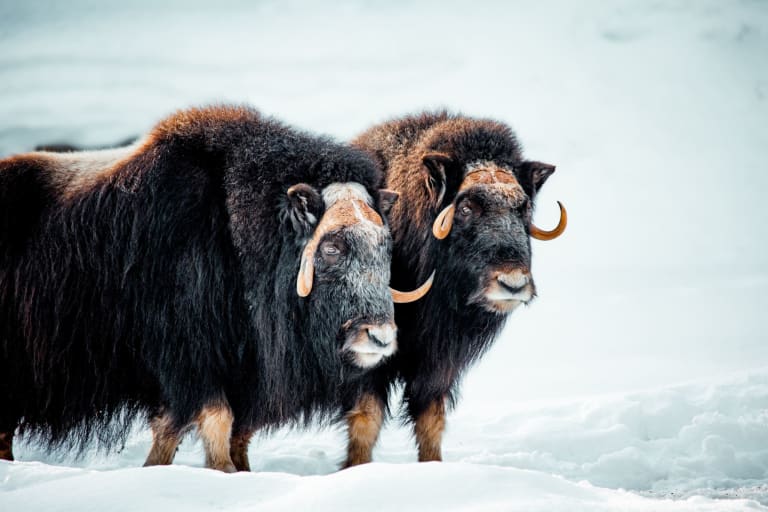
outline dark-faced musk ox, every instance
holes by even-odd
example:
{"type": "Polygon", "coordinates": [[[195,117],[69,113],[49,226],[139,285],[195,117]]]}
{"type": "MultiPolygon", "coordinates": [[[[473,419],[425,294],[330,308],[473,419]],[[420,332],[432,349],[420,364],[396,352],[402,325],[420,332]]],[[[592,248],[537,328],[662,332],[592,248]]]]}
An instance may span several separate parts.
{"type": "MultiPolygon", "coordinates": [[[[52,447],[114,446],[122,440],[137,414],[158,418],[155,433],[173,439],[184,426],[196,423],[207,453],[207,466],[231,472],[230,438],[234,416],[240,429],[266,428],[328,414],[337,405],[340,393],[396,349],[392,296],[389,290],[391,238],[381,216],[397,195],[380,189],[382,174],[363,152],[296,131],[243,106],[184,110],[158,124],[148,136],[128,147],[106,151],[66,153],[32,153],[0,160],[0,344],[3,366],[0,376],[0,458],[12,460],[11,445],[15,429],[52,447]]],[[[177,446],[161,442],[148,463],[166,463],[177,446]]],[[[424,290],[415,294],[392,292],[396,300],[416,299],[424,290]]]]}
{"type": "MultiPolygon", "coordinates": [[[[510,313],[520,305],[529,303],[536,295],[531,270],[531,237],[548,241],[563,233],[568,219],[561,204],[559,226],[546,232],[532,224],[533,205],[538,191],[556,168],[552,165],[523,159],[515,133],[503,123],[441,112],[410,116],[374,127],[357,137],[351,144],[371,154],[386,172],[386,186],[401,195],[388,214],[393,240],[392,283],[400,287],[412,287],[433,275],[432,289],[421,301],[395,305],[399,352],[359,380],[348,384],[341,397],[348,430],[347,466],[369,462],[387,411],[388,397],[396,383],[404,384],[405,415],[414,427],[419,461],[441,460],[441,442],[447,408],[455,406],[458,385],[465,370],[482,355],[501,330],[510,313]]],[[[233,438],[233,458],[247,462],[247,433],[233,438]]]]}
{"type": "Polygon", "coordinates": [[[523,159],[517,138],[507,124],[440,112],[411,116],[378,125],[358,136],[352,143],[378,159],[385,170],[387,187],[401,194],[388,215],[393,238],[392,285],[407,286],[435,272],[433,288],[422,301],[396,306],[399,346],[397,354],[353,386],[359,386],[356,401],[347,407],[348,437],[347,466],[368,462],[382,423],[393,384],[403,382],[406,417],[413,425],[420,461],[441,460],[441,440],[445,425],[446,408],[455,406],[460,379],[469,366],[481,356],[497,336],[512,310],[533,300],[536,291],[531,271],[531,237],[546,241],[558,237],[566,227],[566,213],[560,204],[561,219],[554,231],[541,231],[532,222],[533,205],[539,190],[556,168],[552,165],[523,159]]]}

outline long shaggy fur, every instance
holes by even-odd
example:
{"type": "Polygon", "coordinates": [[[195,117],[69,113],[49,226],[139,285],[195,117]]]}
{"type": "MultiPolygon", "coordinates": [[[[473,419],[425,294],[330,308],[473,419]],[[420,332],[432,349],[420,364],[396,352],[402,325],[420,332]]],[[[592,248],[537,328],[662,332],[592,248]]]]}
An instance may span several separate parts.
{"type": "Polygon", "coordinates": [[[173,412],[173,420],[179,428],[191,422],[203,405],[224,399],[230,403],[239,423],[265,427],[332,412],[341,398],[341,385],[359,377],[341,361],[337,339],[341,316],[355,309],[333,285],[318,286],[306,300],[296,296],[295,282],[304,241],[293,228],[285,190],[299,182],[320,189],[334,182],[359,181],[375,199],[382,175],[363,153],[291,129],[246,107],[216,107],[183,111],[158,124],[144,140],[106,157],[98,172],[71,164],[78,154],[33,153],[0,161],[0,380],[0,431],[20,430],[51,445],[82,445],[95,439],[108,447],[120,442],[136,414],[154,414],[159,404],[173,412]]]}
{"type": "MultiPolygon", "coordinates": [[[[431,406],[439,408],[444,401],[451,407],[455,404],[459,382],[466,369],[483,354],[501,330],[508,316],[472,303],[472,294],[476,292],[477,278],[486,264],[501,263],[515,257],[508,247],[519,247],[523,258],[530,254],[530,243],[526,233],[520,229],[520,236],[506,244],[503,233],[494,234],[492,225],[486,226],[488,243],[483,242],[477,230],[464,233],[455,231],[445,240],[437,240],[432,234],[432,224],[441,210],[451,203],[457,195],[468,165],[477,162],[489,162],[515,170],[515,177],[532,201],[544,180],[533,176],[528,162],[523,160],[519,143],[509,127],[496,121],[470,118],[445,112],[436,112],[410,116],[377,125],[359,136],[351,143],[375,156],[385,170],[387,187],[402,194],[399,201],[392,209],[389,218],[393,239],[392,281],[394,287],[408,289],[423,281],[432,271],[436,271],[433,288],[428,295],[416,303],[395,305],[400,347],[398,353],[366,377],[357,390],[357,397],[345,406],[349,411],[360,398],[373,394],[385,403],[394,383],[403,382],[406,418],[414,423],[421,417],[429,418],[431,406]],[[445,158],[445,182],[441,190],[424,159],[426,154],[445,158]],[[476,264],[466,255],[476,255],[480,263],[476,264]]],[[[443,418],[439,415],[432,421],[440,423],[443,418]]]]}
{"type": "MultiPolygon", "coordinates": [[[[404,383],[405,419],[412,423],[419,448],[419,460],[439,460],[446,409],[455,405],[462,375],[487,350],[502,328],[512,307],[490,305],[478,296],[483,280],[496,271],[523,272],[530,277],[530,227],[532,203],[539,189],[554,170],[554,166],[522,159],[520,144],[509,127],[496,121],[438,112],[410,116],[375,126],[355,139],[351,144],[371,154],[385,171],[387,188],[401,194],[388,216],[393,239],[392,284],[397,289],[414,289],[435,270],[434,283],[429,293],[419,301],[395,306],[399,350],[391,358],[358,380],[347,382],[342,391],[339,404],[348,428],[349,439],[346,466],[369,462],[387,408],[389,395],[396,384],[404,383]],[[514,173],[504,179],[516,185],[512,189],[496,190],[492,187],[470,187],[466,194],[479,194],[496,208],[475,222],[454,228],[447,239],[438,241],[432,234],[432,226],[439,213],[456,199],[467,174],[475,168],[494,168],[514,173]]],[[[246,460],[248,432],[237,449],[239,459],[246,460]]],[[[533,297],[535,287],[530,279],[527,284],[533,297]]]]}

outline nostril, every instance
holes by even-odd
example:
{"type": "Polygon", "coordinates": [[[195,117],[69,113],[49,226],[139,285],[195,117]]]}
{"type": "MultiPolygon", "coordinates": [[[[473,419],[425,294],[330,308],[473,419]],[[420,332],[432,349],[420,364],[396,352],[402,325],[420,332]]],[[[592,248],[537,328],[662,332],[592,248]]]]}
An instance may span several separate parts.
{"type": "Polygon", "coordinates": [[[367,329],[367,334],[371,342],[380,347],[387,347],[392,344],[395,338],[395,332],[393,328],[389,326],[383,326],[379,327],[372,327],[367,329]]]}
{"type": "Polygon", "coordinates": [[[514,272],[497,275],[497,280],[500,286],[510,292],[515,293],[521,292],[530,282],[530,278],[528,274],[521,272],[514,272]]]}
{"type": "Polygon", "coordinates": [[[511,287],[500,281],[499,280],[499,285],[504,289],[509,292],[513,294],[516,294],[521,292],[524,291],[527,285],[524,285],[516,287],[511,287]]]}
{"type": "Polygon", "coordinates": [[[388,344],[369,331],[368,332],[368,336],[371,341],[376,345],[382,347],[386,347],[388,344]]]}

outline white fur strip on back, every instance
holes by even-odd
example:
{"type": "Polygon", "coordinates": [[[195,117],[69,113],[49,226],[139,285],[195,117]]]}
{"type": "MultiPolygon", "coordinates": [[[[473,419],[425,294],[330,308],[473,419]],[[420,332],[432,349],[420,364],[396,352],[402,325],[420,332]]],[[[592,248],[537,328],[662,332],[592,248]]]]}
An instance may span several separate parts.
{"type": "Polygon", "coordinates": [[[38,152],[33,154],[37,157],[47,160],[50,164],[52,173],[51,178],[54,184],[63,194],[67,195],[95,184],[100,177],[108,174],[122,161],[130,157],[146,142],[142,140],[125,147],[110,149],[59,153],[51,152],[38,152]]]}

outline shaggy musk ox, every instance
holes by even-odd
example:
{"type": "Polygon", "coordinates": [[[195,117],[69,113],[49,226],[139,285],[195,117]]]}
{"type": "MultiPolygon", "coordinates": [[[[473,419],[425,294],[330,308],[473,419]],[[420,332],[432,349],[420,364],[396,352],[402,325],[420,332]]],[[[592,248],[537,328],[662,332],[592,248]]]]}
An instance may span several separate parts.
{"type": "MultiPolygon", "coordinates": [[[[397,382],[403,383],[407,417],[413,423],[420,461],[440,460],[446,408],[455,405],[458,384],[464,371],[484,353],[501,329],[510,312],[536,295],[532,277],[530,237],[550,241],[565,230],[566,214],[561,204],[561,220],[553,231],[542,231],[532,224],[533,203],[538,191],[556,167],[523,159],[519,143],[509,127],[501,123],[440,112],[407,117],[371,128],[352,142],[378,160],[386,173],[386,185],[401,195],[388,214],[393,239],[392,282],[406,288],[434,275],[432,289],[422,301],[395,305],[399,347],[395,355],[357,381],[347,383],[340,405],[344,407],[349,439],[345,467],[368,462],[386,414],[389,393],[397,382]]],[[[233,439],[233,457],[242,462],[237,468],[247,468],[248,433],[238,433],[233,439]]]]}
{"type": "Polygon", "coordinates": [[[411,116],[374,126],[351,142],[378,159],[385,170],[387,187],[400,193],[400,199],[388,214],[393,239],[392,284],[406,287],[435,272],[433,289],[422,301],[396,306],[399,352],[359,382],[349,384],[358,387],[356,402],[348,405],[347,419],[349,440],[346,466],[369,462],[385,414],[389,391],[396,382],[404,383],[405,412],[414,429],[420,461],[440,460],[446,408],[455,405],[458,384],[464,371],[483,354],[500,331],[509,314],[521,304],[527,304],[536,295],[531,270],[531,237],[549,241],[563,232],[567,220],[561,204],[561,223],[552,231],[542,231],[532,224],[532,209],[537,193],[556,167],[523,159],[517,138],[508,126],[497,122],[441,112],[411,116]]]}
{"type": "MultiPolygon", "coordinates": [[[[207,466],[231,472],[230,434],[235,416],[238,428],[251,430],[330,414],[344,391],[371,367],[394,352],[396,344],[389,284],[391,239],[380,215],[397,198],[395,193],[378,190],[383,175],[363,152],[296,131],[245,107],[216,107],[179,112],[158,124],[147,137],[128,147],[108,151],[65,153],[38,152],[0,160],[0,383],[0,458],[11,460],[14,429],[53,445],[80,446],[92,440],[108,447],[121,441],[136,414],[154,415],[157,435],[173,438],[188,424],[196,423],[207,452],[207,466]]],[[[166,463],[177,446],[160,442],[147,463],[166,463]]],[[[411,300],[419,296],[392,292],[397,300],[411,300]]]]}

